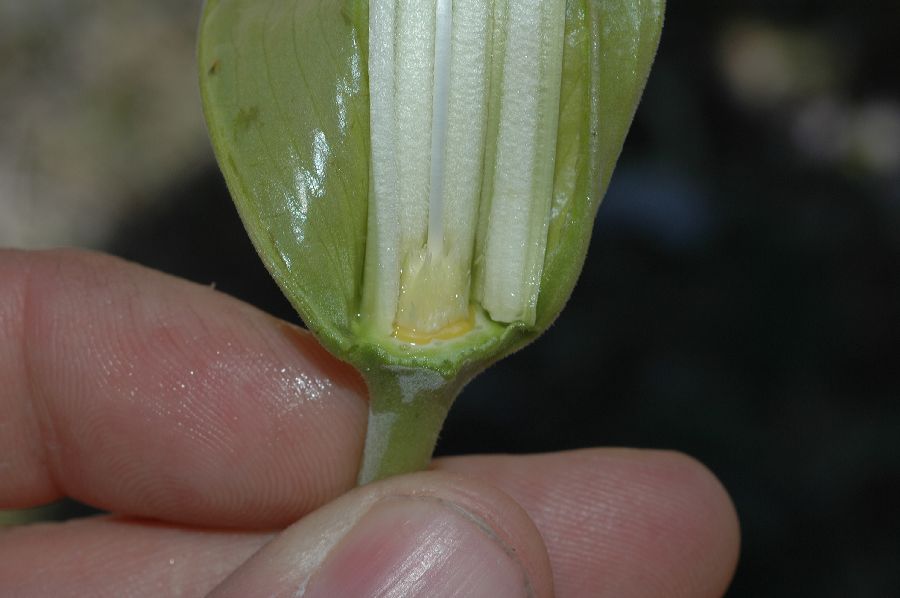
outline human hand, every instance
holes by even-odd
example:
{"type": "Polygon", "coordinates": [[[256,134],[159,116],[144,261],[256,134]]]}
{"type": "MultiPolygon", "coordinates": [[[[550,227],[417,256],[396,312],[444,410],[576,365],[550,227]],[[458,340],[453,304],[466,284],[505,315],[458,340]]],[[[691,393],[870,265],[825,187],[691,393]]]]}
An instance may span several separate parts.
{"type": "Polygon", "coordinates": [[[738,555],[738,523],[731,503],[718,481],[696,461],[673,453],[614,449],[596,449],[536,456],[475,456],[435,460],[431,471],[401,476],[353,490],[367,420],[364,383],[352,369],[329,356],[308,333],[215,291],[101,255],[70,251],[37,253],[0,250],[0,508],[25,508],[68,496],[113,514],[61,523],[40,524],[0,532],[0,596],[294,596],[637,597],[712,597],[724,594],[738,555]]]}

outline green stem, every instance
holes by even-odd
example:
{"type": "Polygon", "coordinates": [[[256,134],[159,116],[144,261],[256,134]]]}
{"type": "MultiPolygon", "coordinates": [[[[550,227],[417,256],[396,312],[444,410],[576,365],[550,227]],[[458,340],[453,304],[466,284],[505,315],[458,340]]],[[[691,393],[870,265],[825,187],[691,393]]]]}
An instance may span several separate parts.
{"type": "Polygon", "coordinates": [[[466,381],[457,378],[449,380],[429,369],[387,366],[368,371],[366,376],[370,397],[369,420],[361,469],[357,480],[360,485],[395,475],[422,470],[429,464],[438,436],[451,405],[466,381]]]}

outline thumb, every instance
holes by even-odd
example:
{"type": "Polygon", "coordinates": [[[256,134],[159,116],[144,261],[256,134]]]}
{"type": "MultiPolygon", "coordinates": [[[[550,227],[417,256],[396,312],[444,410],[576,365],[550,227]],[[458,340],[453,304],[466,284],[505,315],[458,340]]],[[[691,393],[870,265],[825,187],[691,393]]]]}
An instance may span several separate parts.
{"type": "Polygon", "coordinates": [[[449,473],[429,472],[397,477],[358,488],[289,527],[233,573],[210,596],[217,598],[256,596],[301,596],[305,598],[378,597],[517,597],[552,598],[552,580],[549,562],[540,534],[525,512],[512,499],[493,487],[449,473]]]}

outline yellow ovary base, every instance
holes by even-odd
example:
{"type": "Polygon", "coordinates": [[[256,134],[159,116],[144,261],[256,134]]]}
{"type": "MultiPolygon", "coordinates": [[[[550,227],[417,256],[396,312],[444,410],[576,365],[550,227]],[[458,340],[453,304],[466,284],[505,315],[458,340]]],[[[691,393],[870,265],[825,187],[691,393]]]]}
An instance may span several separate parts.
{"type": "Polygon", "coordinates": [[[470,308],[468,317],[451,323],[436,331],[419,330],[402,326],[395,323],[393,335],[395,339],[415,345],[424,345],[436,340],[450,340],[464,335],[472,330],[475,324],[475,312],[474,308],[470,308]]]}

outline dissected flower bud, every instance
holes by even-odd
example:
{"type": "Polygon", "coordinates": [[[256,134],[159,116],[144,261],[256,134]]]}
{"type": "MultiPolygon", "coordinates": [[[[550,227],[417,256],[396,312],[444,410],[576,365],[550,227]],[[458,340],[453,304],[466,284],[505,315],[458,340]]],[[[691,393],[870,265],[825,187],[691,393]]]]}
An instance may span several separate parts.
{"type": "Polygon", "coordinates": [[[662,22],[663,0],[207,0],[199,50],[204,107],[216,154],[244,223],[265,264],[306,323],[335,355],[357,365],[368,380],[373,399],[364,479],[425,465],[449,403],[465,382],[490,363],[535,338],[560,312],[581,270],[595,214],[620,151],[656,51],[662,22]]]}

